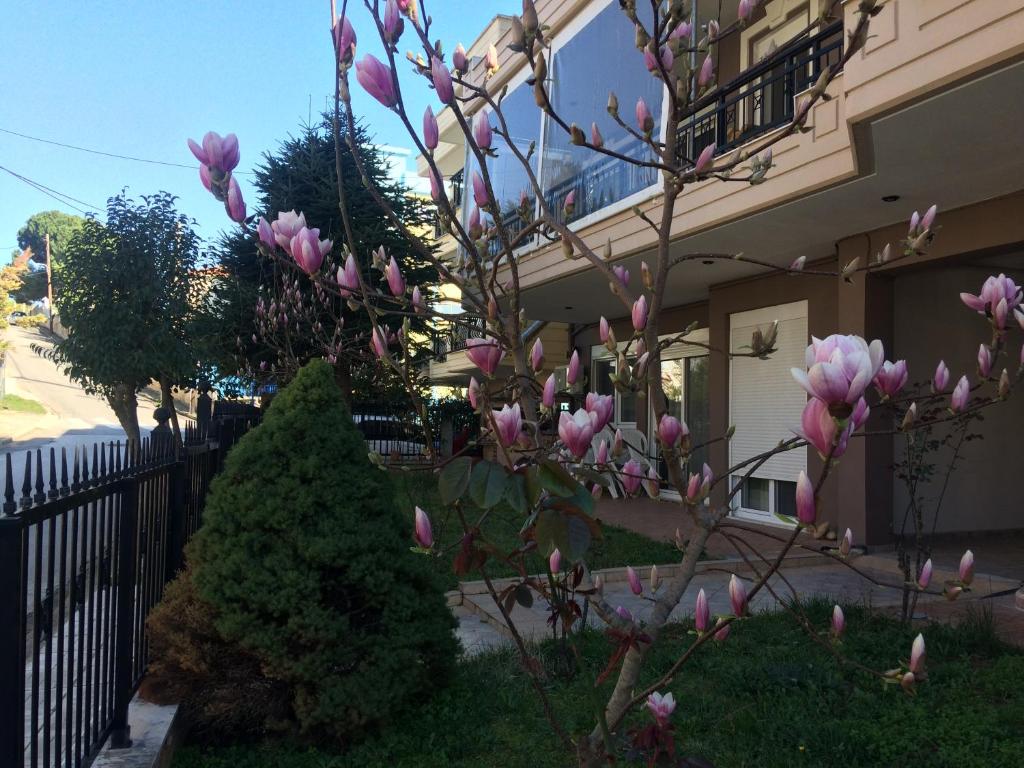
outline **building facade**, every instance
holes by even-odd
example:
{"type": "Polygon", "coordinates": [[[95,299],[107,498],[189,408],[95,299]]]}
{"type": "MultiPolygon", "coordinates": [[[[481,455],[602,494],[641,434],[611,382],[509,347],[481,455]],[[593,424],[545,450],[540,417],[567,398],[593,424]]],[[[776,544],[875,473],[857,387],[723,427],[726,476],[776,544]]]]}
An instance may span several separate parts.
{"type": "MultiPolygon", "coordinates": [[[[974,375],[977,346],[987,330],[959,301],[960,291],[977,292],[986,275],[1004,273],[1024,281],[1024,0],[889,0],[871,23],[869,40],[846,64],[808,116],[808,131],[777,143],[766,184],[709,182],[690,185],[681,195],[672,224],[672,254],[740,253],[783,268],[799,256],[829,272],[857,257],[871,260],[888,242],[897,247],[911,212],[939,204],[941,231],[927,254],[904,259],[848,282],[829,276],[793,276],[743,262],[698,258],[671,273],[659,330],[671,336],[696,323],[692,341],[738,352],[755,329],[779,321],[778,351],[767,361],[707,354],[706,347],[676,343],[664,354],[663,379],[670,404],[698,439],[736,429],[733,440],[711,444],[706,457],[717,472],[792,435],[806,401],[788,369],[803,366],[808,339],[839,332],[883,340],[888,359],[907,359],[913,381],[927,381],[942,356],[954,376],[974,375]]],[[[822,10],[820,0],[772,0],[760,4],[749,24],[716,51],[718,100],[680,125],[678,142],[689,158],[714,141],[719,154],[757,142],[791,122],[796,99],[813,84],[822,68],[839,62],[856,18],[856,2],[842,2],[840,18],[797,36],[822,10]]],[[[504,88],[510,136],[523,151],[535,144],[531,161],[552,211],[571,190],[577,194],[570,225],[597,253],[610,243],[613,261],[629,269],[633,289],[640,289],[641,261],[654,259],[655,234],[632,210],[660,219],[658,174],[572,145],[562,131],[550,130],[535,102],[521,56],[508,50],[511,32],[507,17],[497,17],[470,50],[471,57],[494,42],[501,65],[487,85],[493,94],[504,88]]],[[[597,121],[607,146],[632,155],[643,146],[615,124],[606,111],[609,90],[616,92],[626,114],[639,96],[655,108],[664,98],[662,83],[649,75],[634,47],[634,31],[615,0],[537,0],[541,23],[548,25],[550,92],[558,112],[583,127],[597,121]]],[[[527,315],[564,339],[558,350],[578,350],[589,368],[590,389],[613,392],[606,379],[617,363],[598,341],[597,318],[607,316],[621,339],[631,335],[631,322],[601,276],[585,259],[566,259],[560,245],[532,240],[516,256],[527,315]]],[[[1008,484],[1020,465],[1024,399],[1016,397],[991,409],[980,431],[986,436],[963,447],[964,462],[945,490],[936,530],[947,534],[1024,528],[1008,484]]],[[[884,546],[907,512],[907,492],[893,474],[904,450],[901,436],[855,439],[822,491],[822,515],[840,531],[850,527],[859,541],[884,546]]],[[[776,513],[791,513],[797,475],[821,467],[814,451],[794,451],[767,462],[736,494],[735,516],[772,524],[776,513]]],[[[499,200],[511,219],[528,184],[526,172],[500,149],[488,168],[499,200]]],[[[437,161],[446,178],[468,177],[473,168],[449,109],[443,111],[437,161]]],[[[645,401],[616,392],[616,419],[650,437],[652,416],[645,401]]],[[[723,3],[695,0],[695,39],[723,3]]],[[[934,502],[940,493],[938,480],[921,492],[934,502]]],[[[469,363],[449,374],[469,380],[469,363]]],[[[475,59],[470,74],[482,77],[482,63],[475,59]]],[[[867,430],[883,426],[875,415],[867,430]]]]}

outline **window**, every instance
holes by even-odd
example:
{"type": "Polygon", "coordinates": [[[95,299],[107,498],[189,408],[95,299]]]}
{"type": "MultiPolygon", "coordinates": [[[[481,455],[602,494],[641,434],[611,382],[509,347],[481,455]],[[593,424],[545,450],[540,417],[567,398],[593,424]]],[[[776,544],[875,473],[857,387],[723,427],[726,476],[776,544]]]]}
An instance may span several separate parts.
{"type": "MultiPolygon", "coordinates": [[[[592,389],[600,395],[614,395],[616,402],[615,424],[635,424],[637,420],[637,393],[617,391],[610,379],[610,375],[617,372],[617,359],[609,357],[598,358],[594,357],[592,365],[592,389]]],[[[608,352],[602,347],[595,347],[593,354],[608,352]]]]}
{"type": "MultiPolygon", "coordinates": [[[[620,100],[620,115],[631,126],[637,98],[643,97],[655,120],[655,126],[660,125],[663,97],[663,83],[649,74],[634,47],[635,31],[616,2],[605,2],[603,8],[580,29],[563,42],[557,38],[549,69],[551,96],[556,111],[568,121],[576,123],[589,136],[591,123],[596,122],[602,134],[605,146],[632,157],[654,157],[650,150],[620,127],[607,113],[608,92],[614,92],[620,100]]],[[[565,197],[572,191],[576,191],[574,219],[579,219],[644,190],[657,182],[657,172],[649,168],[641,168],[573,144],[568,134],[556,125],[549,124],[545,132],[542,164],[542,182],[546,202],[554,215],[561,216],[565,197]]],[[[648,29],[651,24],[651,7],[645,3],[638,5],[637,12],[648,29]]]]}
{"type": "MultiPolygon", "coordinates": [[[[683,345],[666,350],[661,366],[662,387],[666,397],[667,412],[686,423],[690,432],[691,451],[685,472],[699,472],[708,458],[708,450],[705,444],[710,438],[709,391],[709,356],[700,348],[683,345]]],[[[657,426],[652,412],[650,419],[650,440],[651,450],[654,455],[658,455],[657,426]]],[[[667,480],[667,468],[664,461],[659,458],[658,465],[660,477],[667,480]]]]}
{"type": "MultiPolygon", "coordinates": [[[[775,448],[780,440],[792,436],[794,428],[799,426],[806,399],[805,392],[793,381],[790,368],[804,368],[804,353],[808,340],[806,300],[730,315],[730,350],[735,353],[749,352],[752,333],[758,329],[766,330],[774,321],[778,321],[777,351],[765,360],[740,356],[730,360],[730,422],[737,430],[729,443],[730,467],[775,448]]],[[[800,448],[775,455],[755,470],[752,478],[744,483],[733,504],[734,510],[741,514],[764,518],[777,514],[792,514],[795,507],[795,483],[801,471],[806,469],[806,448],[800,448]]],[[[734,477],[734,484],[742,479],[734,477]]]]}

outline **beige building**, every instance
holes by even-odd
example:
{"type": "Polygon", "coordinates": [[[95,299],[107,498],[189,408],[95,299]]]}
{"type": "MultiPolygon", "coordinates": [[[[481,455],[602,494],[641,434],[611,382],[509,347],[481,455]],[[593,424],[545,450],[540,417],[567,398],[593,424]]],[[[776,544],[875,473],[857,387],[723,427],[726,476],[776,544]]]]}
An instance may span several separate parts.
{"type": "MultiPolygon", "coordinates": [[[[672,231],[672,254],[738,252],[783,267],[799,256],[830,269],[904,238],[910,213],[938,203],[941,230],[928,255],[902,260],[849,284],[832,277],[792,277],[739,261],[697,260],[672,272],[660,330],[671,335],[696,322],[700,329],[692,338],[722,349],[748,344],[752,329],[780,320],[779,351],[769,360],[727,359],[691,345],[676,345],[666,353],[663,375],[673,406],[699,439],[737,427],[735,440],[713,444],[708,457],[715,471],[775,445],[798,425],[806,397],[790,376],[811,336],[851,332],[884,341],[889,359],[906,358],[913,382],[927,381],[941,356],[954,374],[974,376],[977,345],[988,337],[985,322],[960,304],[959,291],[977,292],[985,275],[1003,272],[1024,283],[1024,0],[889,0],[872,21],[867,45],[850,59],[809,115],[807,134],[788,137],[774,147],[774,166],[763,185],[711,182],[689,186],[677,204],[672,231]]],[[[718,102],[683,122],[678,140],[689,158],[714,141],[720,154],[761,139],[791,122],[795,98],[812,85],[823,67],[838,63],[856,17],[857,2],[843,2],[841,19],[791,42],[819,11],[819,0],[771,0],[760,5],[751,23],[717,50],[718,102]],[[786,49],[770,66],[759,63],[768,52],[786,49]]],[[[478,56],[494,41],[502,63],[489,88],[509,87],[504,102],[514,140],[524,149],[536,141],[533,163],[552,211],[571,189],[577,192],[572,228],[598,252],[610,241],[616,261],[630,270],[632,289],[640,289],[640,261],[653,258],[654,234],[630,209],[637,205],[656,221],[660,215],[656,175],[571,145],[562,131],[549,130],[534,102],[521,55],[509,52],[509,19],[497,17],[469,52],[478,56]]],[[[552,97],[560,114],[584,127],[596,120],[608,145],[626,153],[639,148],[605,113],[609,89],[615,91],[627,116],[639,95],[655,108],[663,102],[661,83],[648,74],[633,46],[634,32],[614,0],[537,0],[541,22],[549,26],[552,97]]],[[[567,260],[559,247],[532,240],[517,256],[527,314],[564,338],[560,349],[583,354],[593,387],[603,391],[616,363],[598,344],[597,318],[615,318],[619,339],[631,332],[628,318],[598,272],[583,259],[567,260]]],[[[966,461],[947,491],[937,530],[943,533],[1024,528],[1010,479],[1020,470],[1024,399],[1018,396],[992,409],[981,429],[986,439],[965,446],[966,461]]],[[[902,439],[887,436],[855,439],[824,490],[824,516],[841,530],[851,527],[858,541],[884,545],[905,514],[906,494],[891,468],[902,452],[902,439]]],[[[775,512],[790,512],[798,472],[821,467],[817,455],[807,450],[771,460],[741,489],[734,515],[772,524],[775,512]]],[[[473,170],[449,109],[440,114],[441,144],[435,156],[446,178],[473,170]]],[[[489,168],[501,205],[516,208],[527,175],[500,147],[489,168]]],[[[617,393],[616,419],[647,434],[651,420],[646,402],[617,393]]],[[[728,24],[737,4],[694,0],[700,27],[722,7],[728,24]]],[[[469,378],[468,362],[447,356],[448,373],[469,378]]],[[[1017,347],[998,367],[1016,366],[1017,347]]],[[[925,486],[924,498],[935,500],[939,489],[925,486]]]]}

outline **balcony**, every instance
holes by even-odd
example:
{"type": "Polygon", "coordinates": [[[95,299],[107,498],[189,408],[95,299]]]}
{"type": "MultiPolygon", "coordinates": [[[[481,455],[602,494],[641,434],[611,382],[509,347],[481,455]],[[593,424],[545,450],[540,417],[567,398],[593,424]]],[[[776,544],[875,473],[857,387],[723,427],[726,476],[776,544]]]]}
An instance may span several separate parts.
{"type": "Polygon", "coordinates": [[[793,119],[797,95],[813,86],[826,66],[836,68],[842,60],[844,39],[842,21],[837,21],[810,37],[795,41],[773,55],[772,60],[752,67],[720,89],[713,104],[704,106],[678,128],[677,161],[681,164],[698,157],[701,151],[714,142],[717,146],[717,154],[723,153],[790,123],[793,119]]]}
{"type": "MultiPolygon", "coordinates": [[[[480,377],[480,373],[464,353],[468,339],[486,336],[484,324],[479,318],[453,318],[446,328],[436,330],[433,341],[434,356],[429,365],[429,375],[432,385],[466,386],[471,375],[480,377]]],[[[546,361],[542,375],[566,365],[569,351],[567,325],[549,322],[535,334],[543,343],[546,361]]],[[[499,369],[499,376],[511,373],[507,358],[499,369]]],[[[527,343],[532,343],[532,335],[527,343]]]]}

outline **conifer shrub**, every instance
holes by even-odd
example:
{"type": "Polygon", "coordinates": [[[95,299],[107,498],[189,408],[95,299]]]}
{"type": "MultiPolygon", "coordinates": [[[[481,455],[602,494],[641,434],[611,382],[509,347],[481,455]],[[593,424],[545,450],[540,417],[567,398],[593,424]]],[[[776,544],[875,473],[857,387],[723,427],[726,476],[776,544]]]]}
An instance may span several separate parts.
{"type": "Polygon", "coordinates": [[[248,433],[229,453],[223,472],[213,481],[201,528],[188,550],[198,597],[210,606],[219,635],[260,660],[264,676],[285,685],[300,733],[309,738],[343,745],[378,724],[394,719],[409,703],[419,703],[450,677],[458,647],[440,582],[422,555],[411,552],[412,537],[410,519],[396,505],[389,476],[369,463],[366,444],[350,418],[328,364],[319,360],[308,363],[274,400],[260,426],[248,433]]]}

